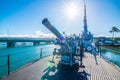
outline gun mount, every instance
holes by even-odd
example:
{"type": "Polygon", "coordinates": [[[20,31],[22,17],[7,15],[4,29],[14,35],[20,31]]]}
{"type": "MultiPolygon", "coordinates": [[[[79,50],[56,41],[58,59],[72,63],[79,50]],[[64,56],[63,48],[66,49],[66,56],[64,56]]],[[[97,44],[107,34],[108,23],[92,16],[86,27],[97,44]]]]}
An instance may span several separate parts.
{"type": "MultiPolygon", "coordinates": [[[[43,18],[42,24],[46,26],[46,28],[48,28],[55,36],[56,34],[57,39],[55,40],[57,40],[57,44],[60,45],[60,49],[58,51],[59,55],[61,55],[61,58],[60,63],[67,65],[70,65],[71,66],[78,63],[80,60],[81,62],[81,66],[82,64],[82,60],[84,53],[86,50],[92,53],[95,53],[95,49],[93,45],[92,46],[92,42],[91,38],[92,40],[90,33],[88,36],[87,34],[87,38],[85,35],[80,36],[82,37],[74,35],[70,36],[65,36],[64,38],[62,34],[61,36],[61,33],[49,22],[47,18],[45,18],[44,20],[43,18]]],[[[56,48],[54,52],[55,54],[56,50],[56,48]]]]}
{"type": "Polygon", "coordinates": [[[45,18],[44,20],[43,18],[42,24],[44,24],[55,36],[56,34],[57,40],[57,44],[61,45],[60,46],[59,53],[61,56],[61,61],[59,61],[63,64],[71,65],[72,66],[74,64],[76,64],[76,60],[72,57],[74,57],[73,53],[75,53],[74,50],[75,52],[74,48],[75,50],[75,46],[72,45],[75,45],[74,41],[75,41],[73,37],[69,37],[68,39],[68,37],[64,38],[58,30],[49,22],[47,18],[45,18]]]}

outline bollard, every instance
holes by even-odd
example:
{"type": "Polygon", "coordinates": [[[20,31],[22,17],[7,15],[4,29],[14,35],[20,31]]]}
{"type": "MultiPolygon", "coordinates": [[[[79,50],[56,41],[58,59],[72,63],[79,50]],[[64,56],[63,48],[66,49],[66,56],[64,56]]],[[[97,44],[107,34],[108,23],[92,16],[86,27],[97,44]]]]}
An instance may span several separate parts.
{"type": "Polygon", "coordinates": [[[8,76],[10,73],[10,55],[8,53],[8,76]]]}
{"type": "Polygon", "coordinates": [[[42,49],[41,47],[40,58],[42,58],[42,49]]]}

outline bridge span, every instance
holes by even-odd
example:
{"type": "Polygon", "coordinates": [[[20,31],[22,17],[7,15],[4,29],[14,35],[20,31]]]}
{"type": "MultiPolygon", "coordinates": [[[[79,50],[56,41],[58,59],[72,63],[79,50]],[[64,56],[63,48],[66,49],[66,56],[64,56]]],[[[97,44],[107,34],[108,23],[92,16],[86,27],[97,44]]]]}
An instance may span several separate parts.
{"type": "Polygon", "coordinates": [[[0,37],[0,42],[6,42],[7,43],[7,47],[14,46],[15,46],[16,42],[33,42],[33,45],[39,45],[41,43],[39,42],[44,42],[49,43],[53,42],[57,39],[53,38],[37,38],[23,37],[0,37]]]}

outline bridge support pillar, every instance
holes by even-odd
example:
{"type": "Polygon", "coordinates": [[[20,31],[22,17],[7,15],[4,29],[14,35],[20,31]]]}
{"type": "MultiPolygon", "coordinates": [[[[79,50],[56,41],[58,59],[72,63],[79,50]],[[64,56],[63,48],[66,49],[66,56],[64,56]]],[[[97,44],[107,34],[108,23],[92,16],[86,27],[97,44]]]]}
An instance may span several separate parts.
{"type": "Polygon", "coordinates": [[[40,42],[34,42],[33,45],[36,46],[40,44],[40,42]]]}
{"type": "Polygon", "coordinates": [[[16,43],[14,42],[7,42],[7,47],[14,47],[16,43]]]}

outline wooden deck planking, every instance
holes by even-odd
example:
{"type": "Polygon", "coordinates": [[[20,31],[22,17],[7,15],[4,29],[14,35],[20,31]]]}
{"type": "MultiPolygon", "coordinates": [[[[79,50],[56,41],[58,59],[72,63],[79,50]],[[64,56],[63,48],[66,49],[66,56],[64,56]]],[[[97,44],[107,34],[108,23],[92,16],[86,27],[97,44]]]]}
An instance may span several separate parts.
{"type": "Polygon", "coordinates": [[[88,54],[86,54],[87,58],[84,59],[85,71],[88,71],[86,72],[91,74],[92,75],[87,77],[89,77],[89,80],[120,80],[120,71],[113,65],[107,62],[103,59],[99,57],[97,57],[98,63],[98,65],[95,64],[94,58],[92,58],[92,55],[88,54]]]}
{"type": "MultiPolygon", "coordinates": [[[[80,80],[120,80],[120,70],[118,69],[113,65],[107,62],[103,59],[99,57],[97,57],[97,60],[98,60],[98,65],[97,66],[92,55],[88,53],[85,53],[85,58],[83,59],[83,63],[85,65],[85,68],[79,67],[78,72],[75,72],[75,74],[74,75],[75,77],[72,77],[71,74],[69,73],[70,71],[68,71],[68,73],[67,72],[64,72],[64,70],[68,69],[68,68],[64,69],[63,71],[60,71],[58,70],[59,72],[57,73],[57,72],[52,72],[52,71],[48,70],[49,71],[48,73],[52,73],[49,75],[49,74],[46,75],[46,73],[43,71],[48,67],[47,65],[50,59],[51,60],[51,56],[50,57],[46,57],[46,58],[39,60],[31,65],[29,65],[30,66],[24,67],[24,68],[20,69],[18,71],[16,71],[9,75],[10,75],[3,78],[2,80],[41,80],[41,77],[43,77],[43,75],[44,75],[48,77],[47,79],[43,79],[43,80],[68,80],[69,79],[69,80],[78,80],[79,79],[79,77],[81,77],[80,80]],[[84,72],[85,71],[87,74],[84,74],[84,76],[81,77],[81,73],[80,73],[80,76],[75,76],[75,75],[78,75],[79,72],[84,72]],[[73,78],[78,77],[76,79],[73,79],[73,78]],[[54,75],[52,77],[50,75],[54,75]],[[86,78],[86,75],[87,75],[87,78],[86,78]],[[66,77],[68,77],[67,79],[66,77]],[[66,74],[68,74],[66,75],[66,74]]],[[[52,63],[52,66],[51,67],[53,66],[57,66],[58,60],[55,60],[56,61],[55,64],[52,63]]],[[[58,68],[55,68],[55,69],[58,69],[58,68]]],[[[73,74],[72,74],[73,75],[73,74]]],[[[82,74],[83,75],[83,74],[82,74]]]]}

